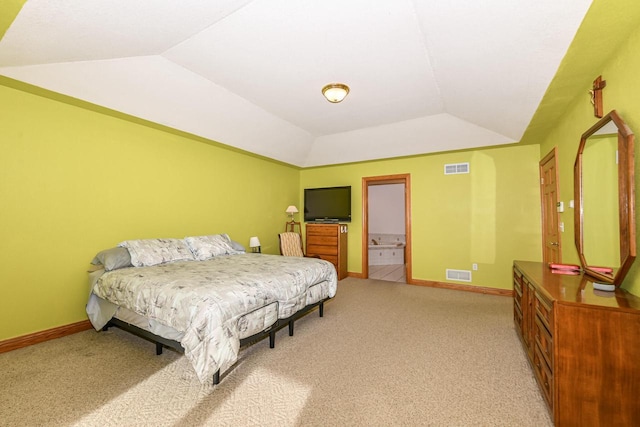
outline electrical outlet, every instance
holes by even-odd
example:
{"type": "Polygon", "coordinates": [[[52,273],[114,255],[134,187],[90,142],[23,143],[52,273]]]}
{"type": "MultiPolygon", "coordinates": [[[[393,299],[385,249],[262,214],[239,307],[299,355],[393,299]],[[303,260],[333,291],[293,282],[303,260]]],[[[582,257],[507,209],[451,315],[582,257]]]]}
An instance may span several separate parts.
{"type": "Polygon", "coordinates": [[[473,263],[472,266],[472,270],[477,271],[478,269],[478,265],[475,263],[473,263]]]}

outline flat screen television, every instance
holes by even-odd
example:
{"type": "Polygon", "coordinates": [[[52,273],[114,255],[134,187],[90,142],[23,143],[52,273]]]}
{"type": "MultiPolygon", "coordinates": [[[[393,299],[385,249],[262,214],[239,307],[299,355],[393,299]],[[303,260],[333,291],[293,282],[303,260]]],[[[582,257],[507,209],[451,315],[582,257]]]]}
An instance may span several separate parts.
{"type": "Polygon", "coordinates": [[[304,190],[304,222],[351,222],[351,186],[343,186],[341,187],[313,188],[308,188],[304,190]]]}

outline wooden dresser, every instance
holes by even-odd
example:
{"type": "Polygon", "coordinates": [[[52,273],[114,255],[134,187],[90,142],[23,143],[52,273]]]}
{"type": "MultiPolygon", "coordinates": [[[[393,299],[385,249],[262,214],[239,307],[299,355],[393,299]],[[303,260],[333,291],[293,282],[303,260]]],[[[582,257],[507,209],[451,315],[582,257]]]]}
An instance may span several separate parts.
{"type": "Polygon", "coordinates": [[[348,226],[345,224],[324,224],[306,223],[306,255],[318,255],[323,259],[332,262],[336,269],[339,281],[347,277],[347,240],[348,226]]]}
{"type": "Polygon", "coordinates": [[[515,261],[513,269],[514,297],[514,319],[516,328],[552,416],[555,426],[640,426],[640,299],[621,289],[612,292],[594,291],[592,279],[581,274],[576,276],[555,274],[543,263],[535,262],[515,261]]]}

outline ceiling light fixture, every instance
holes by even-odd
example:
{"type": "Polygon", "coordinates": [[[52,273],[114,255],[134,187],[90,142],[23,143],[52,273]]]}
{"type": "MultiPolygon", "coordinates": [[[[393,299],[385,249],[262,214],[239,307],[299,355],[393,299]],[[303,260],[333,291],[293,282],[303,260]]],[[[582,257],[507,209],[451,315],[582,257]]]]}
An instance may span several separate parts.
{"type": "Polygon", "coordinates": [[[332,83],[323,87],[322,92],[325,97],[329,102],[334,103],[338,103],[342,101],[346,97],[349,92],[349,88],[347,85],[340,83],[332,83]]]}

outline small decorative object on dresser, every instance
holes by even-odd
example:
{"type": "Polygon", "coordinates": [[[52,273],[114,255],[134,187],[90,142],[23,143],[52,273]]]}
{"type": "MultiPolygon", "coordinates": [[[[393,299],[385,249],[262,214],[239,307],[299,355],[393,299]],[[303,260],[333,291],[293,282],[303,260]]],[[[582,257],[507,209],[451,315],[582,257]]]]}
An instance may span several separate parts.
{"type": "Polygon", "coordinates": [[[306,223],[306,252],[307,256],[317,255],[322,259],[329,261],[334,264],[338,275],[338,281],[347,277],[347,240],[348,226],[345,224],[328,224],[306,223]]]}
{"type": "Polygon", "coordinates": [[[514,261],[513,270],[514,300],[514,320],[517,333],[522,343],[556,427],[569,426],[625,426],[638,425],[640,416],[640,299],[620,288],[610,292],[597,290],[592,278],[581,273],[574,275],[555,274],[547,265],[537,262],[514,261]]]}

